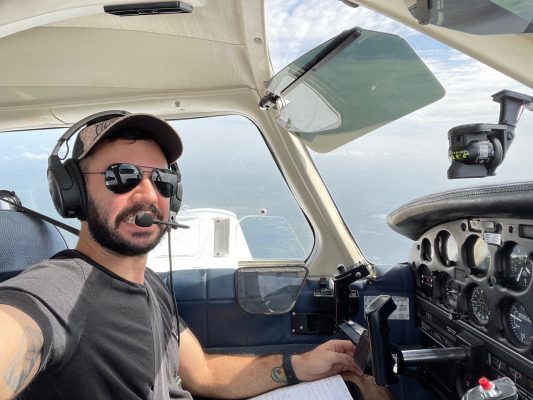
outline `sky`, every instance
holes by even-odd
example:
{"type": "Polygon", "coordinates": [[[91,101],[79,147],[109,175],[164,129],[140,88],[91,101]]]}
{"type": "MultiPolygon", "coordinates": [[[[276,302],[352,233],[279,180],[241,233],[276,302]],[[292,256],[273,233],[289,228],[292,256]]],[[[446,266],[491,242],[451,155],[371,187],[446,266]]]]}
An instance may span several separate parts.
{"type": "MultiPolygon", "coordinates": [[[[427,137],[431,137],[432,142],[442,147],[441,153],[443,161],[447,163],[448,130],[454,126],[473,123],[498,123],[499,105],[492,101],[491,95],[503,89],[508,89],[531,95],[533,90],[517,82],[503,74],[461,53],[389,18],[362,7],[352,8],[337,0],[266,0],[267,38],[274,71],[278,71],[293,60],[307,51],[344,30],[357,26],[365,29],[397,34],[403,38],[411,45],[441,83],[447,89],[445,98],[386,126],[375,132],[371,138],[364,137],[333,151],[331,155],[348,154],[383,156],[383,152],[375,151],[379,147],[377,137],[382,138],[400,149],[405,148],[411,158],[416,153],[428,153],[427,137]],[[407,135],[410,145],[407,149],[405,143],[407,135]],[[405,131],[402,136],[397,133],[405,131]]],[[[517,138],[514,143],[522,143],[514,146],[533,147],[533,112],[524,111],[516,130],[517,138]]]]}
{"type": "MultiPolygon", "coordinates": [[[[437,105],[430,106],[425,109],[410,116],[407,122],[411,131],[417,126],[422,131],[425,127],[423,121],[430,119],[434,124],[438,124],[447,130],[451,122],[457,125],[474,122],[471,118],[476,117],[481,122],[497,123],[498,105],[492,101],[491,95],[504,88],[530,94],[531,90],[491,68],[412,29],[384,16],[362,7],[352,8],[337,0],[266,0],[267,38],[273,67],[276,72],[307,51],[344,30],[357,26],[367,29],[396,34],[406,39],[428,66],[446,89],[447,97],[437,105]]],[[[533,129],[533,121],[527,121],[528,126],[533,129]]]]}

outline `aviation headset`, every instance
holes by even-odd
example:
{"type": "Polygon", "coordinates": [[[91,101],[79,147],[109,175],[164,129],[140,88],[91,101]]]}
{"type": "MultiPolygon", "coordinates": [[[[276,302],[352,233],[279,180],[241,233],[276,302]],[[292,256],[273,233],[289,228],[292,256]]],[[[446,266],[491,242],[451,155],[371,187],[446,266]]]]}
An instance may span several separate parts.
{"type": "MultiPolygon", "coordinates": [[[[86,220],[88,207],[85,181],[77,160],[73,158],[67,158],[63,164],[58,155],[60,148],[66,142],[82,128],[110,119],[123,117],[132,113],[120,110],[114,110],[101,112],[91,115],[81,120],[73,125],[62,135],[48,159],[48,168],[47,172],[50,194],[55,207],[58,212],[62,217],[69,218],[78,218],[81,220],[86,220]]],[[[171,196],[170,203],[171,219],[177,214],[181,205],[182,195],[183,190],[181,180],[181,175],[176,161],[169,164],[169,169],[176,171],[178,175],[178,186],[175,195],[171,196]]]]}

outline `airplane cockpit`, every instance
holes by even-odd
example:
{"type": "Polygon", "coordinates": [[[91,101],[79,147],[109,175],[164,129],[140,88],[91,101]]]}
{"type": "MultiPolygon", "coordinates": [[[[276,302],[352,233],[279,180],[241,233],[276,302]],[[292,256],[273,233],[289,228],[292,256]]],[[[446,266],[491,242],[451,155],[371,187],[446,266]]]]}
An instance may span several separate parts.
{"type": "Polygon", "coordinates": [[[121,0],[75,0],[61,4],[55,1],[26,0],[24,8],[12,1],[0,4],[0,244],[0,283],[63,249],[75,247],[80,224],[75,218],[60,218],[49,196],[47,170],[52,154],[66,161],[73,150],[71,141],[57,142],[79,121],[111,109],[153,114],[167,121],[180,134],[184,150],[178,162],[183,185],[183,202],[171,220],[134,221],[136,225],[167,224],[165,237],[148,255],[148,266],[161,277],[174,297],[180,319],[195,335],[207,354],[302,354],[329,339],[347,339],[356,344],[354,362],[384,397],[359,389],[351,394],[361,399],[390,398],[398,400],[533,399],[533,180],[529,167],[533,142],[533,4],[515,1],[343,0],[314,1],[202,0],[160,2],[121,0]]]}

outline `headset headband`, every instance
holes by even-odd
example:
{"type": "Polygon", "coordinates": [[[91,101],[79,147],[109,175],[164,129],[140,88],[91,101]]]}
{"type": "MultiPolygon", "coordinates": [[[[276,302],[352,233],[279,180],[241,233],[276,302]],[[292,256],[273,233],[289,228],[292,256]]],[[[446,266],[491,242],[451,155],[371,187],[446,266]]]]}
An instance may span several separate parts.
{"type": "Polygon", "coordinates": [[[129,112],[122,110],[113,110],[109,111],[105,111],[96,113],[86,117],[72,125],[59,139],[50,156],[57,156],[62,145],[66,142],[80,130],[86,126],[94,124],[112,118],[125,116],[130,114],[129,112]]]}

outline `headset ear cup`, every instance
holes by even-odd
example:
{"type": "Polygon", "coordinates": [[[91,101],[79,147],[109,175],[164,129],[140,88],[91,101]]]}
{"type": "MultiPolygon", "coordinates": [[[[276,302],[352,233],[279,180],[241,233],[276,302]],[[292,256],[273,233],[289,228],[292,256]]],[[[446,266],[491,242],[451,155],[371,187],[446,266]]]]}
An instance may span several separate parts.
{"type": "Polygon", "coordinates": [[[63,164],[57,155],[53,155],[49,156],[48,175],[49,190],[54,204],[59,214],[65,218],[75,218],[80,216],[80,211],[81,207],[79,190],[77,177],[73,173],[71,164],[76,163],[69,159],[63,164]]]}
{"type": "Polygon", "coordinates": [[[178,166],[176,162],[174,162],[168,167],[171,169],[177,172],[178,178],[178,184],[177,188],[176,193],[175,195],[171,197],[170,204],[170,211],[175,215],[177,214],[181,206],[182,201],[183,189],[181,181],[181,174],[178,166]]]}
{"type": "Polygon", "coordinates": [[[53,155],[49,157],[49,163],[47,173],[48,182],[50,195],[51,195],[52,201],[57,211],[61,216],[66,217],[65,212],[63,192],[61,186],[61,178],[66,172],[63,165],[57,156],[53,155]]]}
{"type": "Polygon", "coordinates": [[[76,161],[71,159],[66,160],[63,165],[57,156],[53,155],[49,159],[48,178],[49,188],[52,199],[58,213],[65,218],[79,218],[82,220],[86,219],[87,211],[87,200],[84,180],[80,169],[76,161]]]}
{"type": "Polygon", "coordinates": [[[74,192],[73,195],[78,199],[76,204],[78,211],[76,216],[81,220],[86,220],[88,207],[86,187],[84,178],[81,170],[77,161],[73,159],[67,159],[64,165],[72,179],[74,183],[72,190],[74,192]]]}

